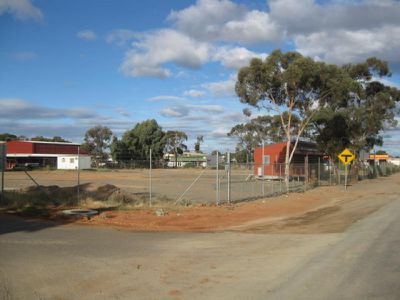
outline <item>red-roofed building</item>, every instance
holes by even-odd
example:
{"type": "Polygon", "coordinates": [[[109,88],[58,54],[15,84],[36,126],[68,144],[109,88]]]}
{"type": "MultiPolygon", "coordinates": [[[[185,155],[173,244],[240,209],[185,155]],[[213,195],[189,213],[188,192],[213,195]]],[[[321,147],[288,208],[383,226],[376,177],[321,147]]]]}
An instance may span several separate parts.
{"type": "MultiPolygon", "coordinates": [[[[287,142],[282,142],[280,143],[272,144],[264,146],[264,151],[262,147],[255,148],[254,153],[254,176],[263,177],[272,179],[276,178],[280,178],[284,176],[285,162],[286,148],[287,142]],[[264,173],[263,171],[262,162],[264,162],[264,173]],[[264,160],[262,157],[264,153],[264,160]]],[[[291,164],[290,175],[301,177],[305,176],[305,171],[304,167],[307,160],[309,165],[316,164],[323,161],[324,154],[317,150],[317,145],[311,142],[299,141],[294,154],[291,164]]]]}
{"type": "Polygon", "coordinates": [[[7,169],[12,169],[17,166],[34,167],[47,167],[61,169],[78,169],[78,163],[80,169],[90,168],[91,162],[90,156],[85,153],[80,153],[80,144],[55,142],[29,141],[9,141],[6,143],[7,151],[7,169]],[[79,155],[79,163],[78,162],[78,153],[79,155]]]}

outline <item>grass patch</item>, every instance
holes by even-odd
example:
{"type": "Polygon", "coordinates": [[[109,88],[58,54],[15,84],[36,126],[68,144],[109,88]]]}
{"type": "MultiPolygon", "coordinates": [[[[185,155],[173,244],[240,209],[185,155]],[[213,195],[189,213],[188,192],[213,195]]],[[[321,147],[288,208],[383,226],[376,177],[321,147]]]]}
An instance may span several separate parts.
{"type": "MultiPolygon", "coordinates": [[[[35,215],[45,215],[51,210],[59,210],[78,206],[88,208],[100,210],[138,210],[150,207],[149,198],[149,193],[129,193],[124,191],[113,185],[108,184],[101,186],[95,186],[91,184],[83,184],[79,186],[80,192],[80,199],[78,200],[77,192],[78,186],[69,187],[47,186],[33,186],[19,190],[5,191],[3,201],[0,205],[0,211],[6,211],[13,210],[20,213],[35,215]]],[[[170,207],[174,205],[174,201],[164,196],[153,195],[152,200],[152,207],[170,207]]]]}

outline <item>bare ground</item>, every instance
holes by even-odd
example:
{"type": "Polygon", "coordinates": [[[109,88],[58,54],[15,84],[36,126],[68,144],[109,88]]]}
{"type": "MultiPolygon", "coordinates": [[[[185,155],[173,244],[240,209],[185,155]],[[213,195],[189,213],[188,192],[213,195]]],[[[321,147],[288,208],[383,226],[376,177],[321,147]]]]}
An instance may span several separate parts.
{"type": "Polygon", "coordinates": [[[298,193],[233,205],[217,206],[199,206],[186,208],[171,207],[164,216],[157,216],[153,210],[127,211],[107,211],[89,220],[79,220],[80,224],[113,226],[138,231],[224,231],[228,230],[258,233],[335,233],[345,231],[349,226],[394,200],[399,189],[400,181],[400,174],[396,174],[388,177],[362,181],[349,187],[346,191],[343,186],[325,187],[316,188],[305,193],[298,193]]]}

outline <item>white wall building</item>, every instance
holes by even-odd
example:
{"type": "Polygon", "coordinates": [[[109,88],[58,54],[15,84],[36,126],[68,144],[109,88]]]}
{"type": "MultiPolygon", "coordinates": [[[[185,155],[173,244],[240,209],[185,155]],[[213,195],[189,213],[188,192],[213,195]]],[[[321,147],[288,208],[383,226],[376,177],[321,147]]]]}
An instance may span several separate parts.
{"type": "MultiPolygon", "coordinates": [[[[58,155],[57,158],[57,169],[72,170],[78,169],[78,156],[76,155],[58,155]]],[[[91,167],[91,160],[90,156],[84,155],[80,155],[79,158],[79,169],[90,169],[91,167]]]]}

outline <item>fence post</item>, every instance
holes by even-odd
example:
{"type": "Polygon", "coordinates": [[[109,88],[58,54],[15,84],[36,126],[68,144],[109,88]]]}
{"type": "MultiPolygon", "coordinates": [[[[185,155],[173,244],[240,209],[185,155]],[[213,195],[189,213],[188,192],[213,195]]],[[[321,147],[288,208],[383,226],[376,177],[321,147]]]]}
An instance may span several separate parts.
{"type": "Polygon", "coordinates": [[[264,183],[265,177],[265,169],[264,169],[265,167],[264,162],[265,164],[264,158],[265,154],[264,145],[264,141],[262,141],[262,160],[261,164],[262,168],[262,194],[263,198],[265,195],[265,187],[264,183]]]}
{"type": "Polygon", "coordinates": [[[150,147],[150,158],[149,175],[149,205],[152,206],[152,150],[150,147]]]}
{"type": "Polygon", "coordinates": [[[318,157],[318,185],[319,187],[321,185],[320,180],[320,176],[321,178],[320,174],[320,170],[321,172],[320,167],[320,157],[318,157]]]}
{"type": "Polygon", "coordinates": [[[80,204],[80,145],[78,145],[78,155],[77,172],[77,196],[78,204],[80,204]]]}
{"type": "Polygon", "coordinates": [[[304,191],[307,191],[308,173],[308,155],[306,155],[304,162],[304,191]]]}
{"type": "Polygon", "coordinates": [[[220,204],[219,193],[219,153],[217,150],[216,157],[216,204],[218,205],[220,204]]]}
{"type": "Polygon", "coordinates": [[[228,190],[228,198],[227,200],[229,205],[231,202],[231,162],[230,153],[229,151],[227,155],[228,163],[228,186],[227,184],[228,190]]]}
{"type": "Polygon", "coordinates": [[[1,166],[1,199],[0,197],[1,202],[0,203],[4,203],[5,198],[4,195],[4,173],[6,166],[6,153],[7,153],[6,149],[6,145],[7,144],[4,143],[0,144],[0,154],[1,162],[0,160],[1,166]]]}
{"type": "Polygon", "coordinates": [[[280,193],[282,193],[282,171],[281,169],[282,165],[280,162],[279,167],[279,181],[280,189],[280,193]]]}

